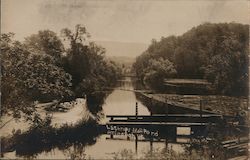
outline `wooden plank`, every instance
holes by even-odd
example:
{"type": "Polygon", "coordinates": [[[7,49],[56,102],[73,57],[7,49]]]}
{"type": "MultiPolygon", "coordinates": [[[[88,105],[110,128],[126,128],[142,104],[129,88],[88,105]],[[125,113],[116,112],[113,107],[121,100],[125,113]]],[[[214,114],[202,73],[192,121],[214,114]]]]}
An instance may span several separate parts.
{"type": "MultiPolygon", "coordinates": [[[[158,117],[156,116],[167,116],[165,115],[172,116],[199,116],[199,114],[155,114],[153,115],[137,115],[140,116],[146,116],[144,117],[150,116],[154,117],[154,116],[158,117]]],[[[120,117],[127,116],[136,116],[134,115],[108,115],[105,117],[111,117],[111,116],[115,117],[119,117],[122,116],[120,117]]],[[[217,114],[203,114],[203,116],[211,116],[220,117],[223,115],[217,114]]]]}
{"type": "Polygon", "coordinates": [[[215,123],[186,123],[170,122],[108,122],[107,125],[165,125],[180,126],[202,126],[211,125],[215,125],[215,123]]]}
{"type": "MultiPolygon", "coordinates": [[[[137,141],[139,142],[151,142],[149,141],[156,142],[166,142],[166,140],[164,139],[157,140],[143,139],[138,139],[137,141]]],[[[135,139],[128,139],[118,138],[114,138],[106,137],[106,140],[112,140],[116,141],[114,140],[125,141],[136,141],[135,139]]],[[[169,140],[168,143],[171,144],[189,144],[189,142],[179,142],[171,140],[169,140]]]]}
{"type": "Polygon", "coordinates": [[[196,115],[185,115],[187,116],[179,115],[169,115],[171,116],[166,115],[162,115],[144,116],[126,115],[107,115],[108,118],[110,118],[110,122],[173,122],[192,123],[209,123],[217,122],[221,120],[221,116],[219,115],[215,115],[209,116],[211,115],[205,115],[201,117],[200,116],[199,114],[194,114],[196,115]]]}
{"type": "Polygon", "coordinates": [[[130,118],[128,119],[115,119],[108,121],[111,122],[177,122],[181,123],[179,122],[186,123],[218,123],[218,120],[217,119],[213,119],[209,118],[209,119],[191,118],[193,119],[187,118],[173,118],[157,119],[147,119],[133,118],[135,119],[130,118]]]}
{"type": "MultiPolygon", "coordinates": [[[[137,117],[141,117],[145,118],[150,117],[165,117],[163,118],[168,117],[200,117],[200,114],[158,114],[156,115],[138,115],[137,117]]],[[[107,118],[112,118],[110,117],[117,118],[123,118],[132,117],[136,117],[135,115],[106,115],[107,118]]],[[[216,117],[220,118],[224,117],[222,115],[208,114],[204,114],[203,113],[202,118],[211,117],[216,117]]]]}
{"type": "Polygon", "coordinates": [[[128,116],[130,117],[109,117],[107,118],[120,119],[152,119],[150,120],[159,119],[164,119],[162,120],[167,119],[214,119],[219,120],[222,118],[216,117],[170,117],[166,116],[162,117],[143,117],[137,116],[139,117],[133,116],[134,117],[128,116]]]}
{"type": "Polygon", "coordinates": [[[248,147],[248,143],[243,143],[245,144],[240,144],[227,147],[225,148],[230,149],[241,148],[245,148],[246,147],[247,148],[248,147]]]}
{"type": "MultiPolygon", "coordinates": [[[[139,139],[136,141],[141,142],[150,142],[148,141],[157,142],[165,142],[165,140],[163,139],[155,139],[157,140],[153,139],[154,140],[146,139],[139,139]]],[[[132,138],[130,139],[118,138],[114,138],[106,137],[107,140],[117,140],[130,141],[134,141],[136,140],[132,138]]]]}
{"type": "Polygon", "coordinates": [[[221,144],[225,144],[236,143],[248,142],[249,138],[247,137],[239,137],[241,138],[232,139],[234,140],[229,140],[221,142],[221,144]]]}

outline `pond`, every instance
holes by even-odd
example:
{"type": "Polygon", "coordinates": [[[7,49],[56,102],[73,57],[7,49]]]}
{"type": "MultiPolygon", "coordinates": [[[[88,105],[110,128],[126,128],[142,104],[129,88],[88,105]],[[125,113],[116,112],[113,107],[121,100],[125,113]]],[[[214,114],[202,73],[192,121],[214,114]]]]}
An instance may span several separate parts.
{"type": "MultiPolygon", "coordinates": [[[[152,149],[152,147],[157,148],[163,148],[166,146],[165,142],[155,142],[153,143],[147,140],[135,142],[135,139],[131,138],[130,140],[122,139],[122,136],[116,136],[121,138],[121,140],[113,139],[109,139],[110,135],[106,134],[102,134],[96,137],[93,137],[94,141],[94,144],[88,144],[84,145],[80,144],[77,141],[70,146],[61,148],[60,147],[56,147],[50,150],[47,149],[39,153],[29,153],[25,155],[27,153],[16,153],[16,151],[5,153],[4,156],[6,158],[23,158],[25,157],[41,159],[57,159],[72,158],[72,156],[82,157],[90,157],[96,159],[101,159],[105,158],[109,159],[114,157],[114,153],[120,151],[124,149],[131,150],[139,156],[145,151],[152,149]]],[[[135,115],[135,107],[136,101],[138,104],[138,115],[151,115],[147,108],[137,99],[133,90],[131,79],[128,77],[124,79],[119,81],[118,85],[106,98],[102,106],[102,110],[103,118],[100,118],[99,123],[104,125],[108,120],[105,115],[135,115]]],[[[167,145],[177,151],[183,151],[181,145],[175,144],[167,145]]],[[[85,134],[83,133],[75,133],[78,134],[85,134]]]]}
{"type": "MultiPolygon", "coordinates": [[[[73,129],[69,131],[69,135],[57,136],[61,137],[65,136],[64,140],[52,142],[49,138],[44,145],[31,146],[37,143],[35,142],[29,143],[20,147],[23,149],[20,148],[4,154],[3,157],[8,159],[12,158],[57,159],[81,159],[85,158],[98,159],[110,159],[115,158],[116,154],[124,150],[129,150],[137,157],[143,157],[146,152],[158,149],[170,149],[178,153],[185,153],[185,148],[183,144],[188,144],[191,139],[183,137],[181,138],[176,138],[172,141],[167,138],[157,137],[148,137],[143,135],[131,134],[130,135],[124,134],[116,134],[114,135],[107,132],[100,132],[86,127],[83,129],[73,129]]],[[[138,115],[150,115],[148,108],[137,98],[133,90],[134,89],[131,80],[128,76],[127,78],[120,80],[118,86],[109,94],[105,97],[100,110],[95,116],[99,116],[99,125],[105,124],[108,120],[105,115],[135,115],[135,109],[136,101],[138,104],[138,115]]],[[[177,129],[178,132],[183,135],[188,132],[190,132],[190,128],[186,127],[177,129]]],[[[71,115],[66,117],[71,118],[71,115]]]]}

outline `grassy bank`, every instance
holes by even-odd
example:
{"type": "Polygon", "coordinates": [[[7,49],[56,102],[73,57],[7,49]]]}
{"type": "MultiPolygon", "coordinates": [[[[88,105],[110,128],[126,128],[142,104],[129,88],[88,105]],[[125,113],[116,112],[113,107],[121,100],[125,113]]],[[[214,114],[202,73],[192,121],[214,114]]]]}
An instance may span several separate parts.
{"type": "Polygon", "coordinates": [[[202,101],[202,104],[203,110],[211,111],[219,114],[235,116],[241,112],[243,111],[247,112],[247,98],[241,97],[234,97],[215,95],[187,95],[167,94],[145,94],[146,96],[151,98],[154,100],[167,103],[173,103],[177,105],[184,105],[192,109],[199,110],[200,108],[200,101],[202,101]]]}

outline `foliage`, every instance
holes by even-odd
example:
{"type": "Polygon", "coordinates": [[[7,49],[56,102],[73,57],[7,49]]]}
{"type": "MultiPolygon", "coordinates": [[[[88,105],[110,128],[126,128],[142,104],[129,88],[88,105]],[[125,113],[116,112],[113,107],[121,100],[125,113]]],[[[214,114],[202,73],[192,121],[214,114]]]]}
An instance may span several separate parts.
{"type": "Polygon", "coordinates": [[[176,72],[175,67],[174,69],[173,63],[166,59],[165,60],[162,58],[158,58],[160,59],[150,59],[148,63],[148,67],[147,68],[146,67],[144,73],[145,71],[144,81],[150,85],[151,86],[155,88],[159,87],[161,87],[156,85],[161,84],[162,84],[164,79],[168,77],[173,76],[176,72]]]}
{"type": "Polygon", "coordinates": [[[14,117],[20,117],[21,112],[29,115],[34,112],[34,106],[33,101],[39,100],[46,101],[50,101],[56,99],[62,99],[65,97],[72,96],[72,93],[69,89],[71,82],[71,76],[55,65],[53,59],[49,56],[41,54],[35,54],[30,52],[24,45],[17,41],[12,41],[13,33],[7,34],[1,34],[1,44],[2,76],[1,74],[2,82],[2,106],[1,108],[2,114],[9,112],[11,112],[14,117]]]}
{"type": "Polygon", "coordinates": [[[30,52],[36,54],[46,54],[52,57],[56,64],[57,63],[59,65],[61,61],[62,55],[65,52],[64,49],[63,43],[61,41],[57,36],[55,32],[48,30],[42,30],[37,33],[25,38],[25,40],[24,44],[30,52]]]}
{"type": "MultiPolygon", "coordinates": [[[[230,95],[246,95],[248,92],[247,88],[248,76],[248,59],[249,37],[248,39],[249,31],[249,26],[236,23],[220,23],[216,24],[206,23],[193,28],[182,35],[177,37],[171,36],[166,38],[162,37],[160,41],[152,40],[152,43],[146,51],[136,59],[133,69],[142,82],[144,80],[147,72],[146,68],[150,68],[149,60],[159,60],[159,58],[167,59],[173,64],[174,68],[177,72],[176,77],[181,78],[204,78],[211,82],[218,93],[230,95]]],[[[151,72],[155,72],[152,69],[151,72]]],[[[154,83],[158,83],[153,81],[152,81],[154,83]]]]}
{"type": "Polygon", "coordinates": [[[24,44],[13,40],[14,33],[1,34],[1,64],[2,70],[1,74],[2,82],[2,101],[1,114],[10,113],[16,117],[20,117],[22,113],[29,115],[35,113],[35,108],[34,101],[48,102],[54,100],[66,100],[71,99],[76,96],[81,97],[109,87],[115,83],[120,76],[121,70],[114,62],[110,61],[105,58],[105,49],[92,43],[87,43],[87,38],[89,37],[89,33],[87,33],[86,28],[80,25],[76,25],[74,34],[70,29],[62,29],[62,35],[64,39],[69,41],[69,48],[65,49],[66,46],[54,32],[49,30],[44,30],[25,38],[24,44]]]}
{"type": "Polygon", "coordinates": [[[70,46],[67,52],[67,56],[64,59],[64,67],[66,71],[72,75],[72,80],[74,92],[75,92],[77,96],[82,96],[85,94],[91,94],[92,92],[104,89],[104,87],[108,87],[116,82],[120,75],[120,70],[114,62],[108,61],[105,57],[105,50],[101,47],[92,42],[87,44],[87,39],[89,35],[86,30],[86,28],[80,25],[76,25],[75,29],[75,33],[68,29],[63,29],[62,32],[63,37],[70,42],[70,46]]]}
{"type": "Polygon", "coordinates": [[[1,93],[2,91],[1,99],[1,114],[5,114],[6,113],[10,110],[12,111],[14,117],[20,117],[20,112],[24,112],[31,113],[34,109],[29,97],[25,96],[22,92],[26,89],[25,88],[22,84],[22,83],[15,75],[15,74],[19,73],[18,68],[21,64],[25,62],[29,55],[29,54],[23,47],[19,42],[13,42],[11,38],[15,35],[13,33],[10,33],[6,34],[2,34],[1,37],[1,69],[2,67],[1,74],[1,93]],[[26,108],[20,106],[30,106],[26,108]]]}

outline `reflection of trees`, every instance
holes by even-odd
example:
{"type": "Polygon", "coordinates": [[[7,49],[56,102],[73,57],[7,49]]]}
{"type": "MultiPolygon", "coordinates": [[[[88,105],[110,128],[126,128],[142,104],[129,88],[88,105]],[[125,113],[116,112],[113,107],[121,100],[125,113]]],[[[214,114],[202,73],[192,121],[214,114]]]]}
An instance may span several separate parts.
{"type": "Polygon", "coordinates": [[[105,100],[107,96],[105,92],[97,92],[87,95],[87,106],[90,112],[94,114],[96,114],[102,110],[102,105],[103,105],[105,100]]]}
{"type": "Polygon", "coordinates": [[[144,84],[142,82],[135,78],[130,79],[132,80],[132,85],[135,90],[148,90],[149,88],[144,84]]]}
{"type": "Polygon", "coordinates": [[[112,93],[114,89],[113,88],[109,88],[109,89],[101,91],[97,91],[87,95],[87,106],[89,111],[96,116],[97,120],[99,120],[103,118],[104,118],[103,108],[102,107],[105,102],[106,98],[112,93]]]}
{"type": "Polygon", "coordinates": [[[103,109],[102,107],[105,102],[106,99],[108,95],[112,93],[113,89],[108,89],[110,90],[103,91],[93,92],[92,94],[88,94],[87,97],[87,106],[90,112],[95,115],[96,115],[98,119],[103,118],[102,116],[104,115],[102,111],[103,109]]]}
{"type": "Polygon", "coordinates": [[[77,154],[77,156],[83,156],[84,146],[89,145],[93,145],[96,141],[96,137],[100,135],[95,121],[90,121],[88,122],[82,122],[74,126],[70,125],[65,125],[60,128],[55,128],[43,126],[36,127],[28,131],[23,134],[17,134],[12,137],[8,139],[5,139],[1,142],[2,146],[2,153],[7,152],[11,150],[15,150],[17,156],[28,157],[34,157],[40,153],[45,151],[46,152],[50,152],[52,149],[57,148],[60,150],[66,150],[73,146],[74,150],[77,154]]]}

